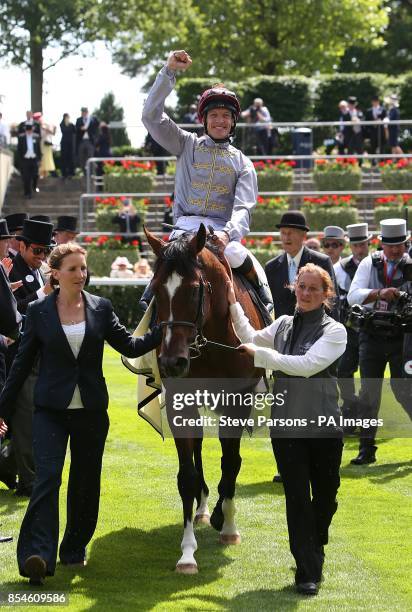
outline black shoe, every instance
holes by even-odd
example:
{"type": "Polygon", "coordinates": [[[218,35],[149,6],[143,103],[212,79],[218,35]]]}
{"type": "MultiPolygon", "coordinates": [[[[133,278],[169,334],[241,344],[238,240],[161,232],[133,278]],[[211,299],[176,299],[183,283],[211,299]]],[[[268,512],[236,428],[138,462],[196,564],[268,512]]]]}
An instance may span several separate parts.
{"type": "Polygon", "coordinates": [[[297,592],[304,595],[308,595],[312,596],[318,594],[318,585],[314,582],[306,582],[304,583],[300,583],[296,584],[296,588],[297,592]]]}
{"type": "Polygon", "coordinates": [[[32,494],[32,487],[22,487],[18,485],[16,489],[14,494],[17,496],[28,497],[30,498],[32,494]]]}
{"type": "Polygon", "coordinates": [[[26,559],[24,564],[23,569],[24,574],[28,577],[31,585],[42,585],[44,581],[46,574],[47,567],[44,559],[38,555],[32,555],[26,559]]]}
{"type": "Polygon", "coordinates": [[[357,457],[351,460],[350,464],[357,465],[363,465],[370,464],[376,462],[376,457],[375,455],[377,448],[376,446],[361,448],[357,457]]]}
{"type": "Polygon", "coordinates": [[[281,483],[283,482],[281,474],[278,473],[274,475],[272,482],[277,483],[281,483]]]}
{"type": "Polygon", "coordinates": [[[0,543],[7,542],[9,542],[13,540],[13,537],[11,536],[4,536],[0,535],[0,543]]]}

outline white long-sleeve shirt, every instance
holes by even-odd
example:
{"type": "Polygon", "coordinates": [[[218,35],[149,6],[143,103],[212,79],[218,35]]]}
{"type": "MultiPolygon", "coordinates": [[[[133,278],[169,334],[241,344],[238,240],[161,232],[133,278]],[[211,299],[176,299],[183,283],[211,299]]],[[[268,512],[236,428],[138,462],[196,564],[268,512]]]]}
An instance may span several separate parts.
{"type": "Polygon", "coordinates": [[[321,338],[315,342],[304,355],[283,355],[274,349],[274,339],[279,326],[287,315],[282,316],[269,326],[261,330],[255,330],[251,325],[240,304],[230,305],[230,311],[235,331],[243,343],[252,343],[256,345],[257,349],[254,356],[254,365],[261,368],[280,371],[289,375],[309,378],[324,370],[338,359],[344,352],[346,348],[347,334],[343,325],[335,321],[328,326],[321,338]]]}

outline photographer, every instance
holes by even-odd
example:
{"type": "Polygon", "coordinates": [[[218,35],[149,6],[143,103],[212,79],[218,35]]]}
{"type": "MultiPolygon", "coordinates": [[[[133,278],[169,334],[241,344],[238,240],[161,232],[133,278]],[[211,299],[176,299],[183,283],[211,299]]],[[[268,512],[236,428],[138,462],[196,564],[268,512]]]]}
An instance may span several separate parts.
{"type": "Polygon", "coordinates": [[[245,111],[241,113],[242,118],[246,118],[249,123],[259,124],[268,124],[266,125],[256,125],[255,129],[257,150],[259,155],[270,155],[271,119],[270,112],[264,104],[262,98],[256,98],[251,106],[245,111]]]}
{"type": "MultiPolygon", "coordinates": [[[[405,283],[404,268],[407,260],[406,243],[409,237],[407,232],[406,221],[402,219],[386,219],[381,222],[381,236],[382,250],[363,259],[359,265],[348,293],[348,303],[352,306],[356,304],[364,305],[369,310],[380,315],[394,311],[402,287],[405,283]]],[[[359,399],[360,407],[364,412],[361,416],[375,418],[378,414],[380,404],[383,380],[386,367],[389,363],[391,376],[391,387],[397,400],[412,419],[412,402],[405,392],[402,382],[403,370],[403,347],[404,333],[399,325],[388,326],[375,324],[372,319],[370,324],[361,328],[359,336],[359,359],[361,379],[361,389],[359,399]]],[[[376,461],[376,447],[375,443],[376,427],[361,431],[359,453],[350,463],[357,465],[369,464],[376,461]]]]}
{"type": "Polygon", "coordinates": [[[359,365],[359,332],[346,325],[350,308],[347,298],[350,287],[360,263],[369,254],[369,244],[372,236],[369,232],[367,223],[350,224],[346,227],[351,251],[351,255],[340,260],[333,266],[339,290],[340,310],[340,321],[345,325],[347,332],[347,346],[338,368],[338,383],[343,403],[341,408],[344,417],[352,418],[357,416],[358,398],[355,391],[354,377],[359,365]]]}

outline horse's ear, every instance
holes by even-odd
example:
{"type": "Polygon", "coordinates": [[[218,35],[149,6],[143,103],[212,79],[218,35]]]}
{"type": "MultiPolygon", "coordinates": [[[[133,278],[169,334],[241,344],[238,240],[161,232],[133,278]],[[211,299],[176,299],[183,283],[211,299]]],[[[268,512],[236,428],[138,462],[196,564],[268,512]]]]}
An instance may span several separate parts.
{"type": "Polygon", "coordinates": [[[156,256],[159,257],[160,253],[162,249],[165,245],[166,243],[162,240],[158,238],[153,234],[144,226],[142,226],[149,244],[151,247],[156,256]]]}
{"type": "Polygon", "coordinates": [[[190,241],[190,249],[195,257],[204,247],[206,243],[206,239],[207,235],[205,225],[201,223],[198,230],[197,234],[193,236],[193,237],[190,241]]]}

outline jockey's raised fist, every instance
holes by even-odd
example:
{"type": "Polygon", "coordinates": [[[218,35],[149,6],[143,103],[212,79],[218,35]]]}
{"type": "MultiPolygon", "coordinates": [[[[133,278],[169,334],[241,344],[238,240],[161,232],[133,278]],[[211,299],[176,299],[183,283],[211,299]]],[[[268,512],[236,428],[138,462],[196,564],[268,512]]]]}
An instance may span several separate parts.
{"type": "Polygon", "coordinates": [[[188,69],[192,63],[192,60],[190,56],[186,51],[182,50],[175,50],[177,51],[172,51],[169,55],[167,62],[167,67],[171,70],[179,70],[184,71],[188,69]]]}

